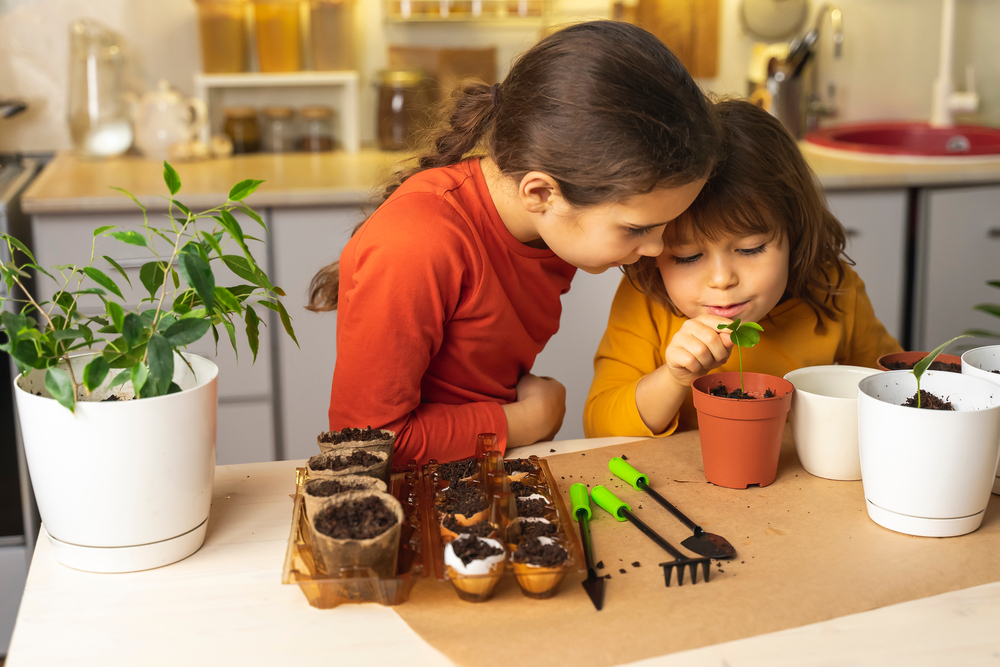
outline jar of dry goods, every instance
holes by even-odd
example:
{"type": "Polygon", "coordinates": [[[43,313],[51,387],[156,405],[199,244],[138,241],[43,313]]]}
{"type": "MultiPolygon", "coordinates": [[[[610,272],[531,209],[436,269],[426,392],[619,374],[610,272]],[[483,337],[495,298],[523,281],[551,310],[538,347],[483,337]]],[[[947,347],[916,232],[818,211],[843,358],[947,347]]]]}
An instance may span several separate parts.
{"type": "Polygon", "coordinates": [[[279,153],[291,152],[296,150],[298,135],[294,110],[290,107],[282,106],[272,106],[263,108],[262,139],[262,150],[266,152],[279,153]]]}
{"type": "Polygon", "coordinates": [[[260,147],[260,135],[256,109],[249,106],[227,107],[224,112],[225,120],[223,131],[232,141],[234,154],[257,152],[260,147]]]}
{"type": "Polygon", "coordinates": [[[299,112],[302,130],[299,145],[301,150],[312,152],[320,152],[334,150],[335,142],[333,130],[333,110],[326,106],[313,105],[302,107],[299,112]]]}
{"type": "Polygon", "coordinates": [[[413,148],[419,132],[424,126],[428,111],[433,100],[430,80],[419,70],[389,70],[381,73],[378,86],[377,131],[379,147],[384,150],[401,150],[413,148]]]}

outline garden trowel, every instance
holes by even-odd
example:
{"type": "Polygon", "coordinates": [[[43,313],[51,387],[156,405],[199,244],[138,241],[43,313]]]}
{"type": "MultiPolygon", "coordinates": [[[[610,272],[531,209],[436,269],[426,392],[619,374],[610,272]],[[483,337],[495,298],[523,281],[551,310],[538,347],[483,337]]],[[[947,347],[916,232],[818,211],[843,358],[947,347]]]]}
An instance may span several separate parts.
{"type": "Polygon", "coordinates": [[[570,496],[572,504],[572,512],[579,524],[587,571],[587,578],[581,583],[598,611],[602,610],[604,593],[604,578],[597,575],[594,563],[592,544],[589,529],[589,520],[592,515],[588,489],[584,484],[576,483],[570,487],[570,496]]]}

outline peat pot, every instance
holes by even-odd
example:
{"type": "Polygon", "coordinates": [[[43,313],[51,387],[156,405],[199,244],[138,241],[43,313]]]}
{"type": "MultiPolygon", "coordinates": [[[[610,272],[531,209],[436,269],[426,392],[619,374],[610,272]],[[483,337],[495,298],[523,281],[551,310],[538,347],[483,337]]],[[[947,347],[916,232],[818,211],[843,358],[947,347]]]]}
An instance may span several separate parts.
{"type": "MultiPolygon", "coordinates": [[[[41,518],[56,559],[72,568],[94,572],[129,572],[159,567],[185,558],[199,549],[205,538],[213,488],[217,407],[217,366],[207,359],[185,353],[189,366],[176,355],[173,380],[181,389],[180,393],[134,401],[130,382],[108,390],[114,371],[86,402],[78,401],[75,415],[48,396],[44,386],[46,370],[35,370],[14,379],[15,395],[28,466],[41,518]],[[119,400],[103,401],[112,394],[119,400]]],[[[72,356],[73,373],[78,379],[93,354],[72,356]]]]}
{"type": "Polygon", "coordinates": [[[861,480],[861,471],[858,439],[857,398],[859,380],[881,371],[871,368],[843,365],[822,365],[801,368],[788,373],[783,377],[795,386],[791,406],[790,417],[793,439],[799,459],[804,469],[814,476],[835,480],[861,480]]]}
{"type": "Polygon", "coordinates": [[[905,407],[901,404],[916,393],[916,380],[910,371],[888,371],[860,380],[858,391],[859,439],[863,486],[869,517],[878,524],[895,531],[918,536],[945,537],[960,535],[976,530],[981,524],[990,495],[1000,454],[1000,386],[970,375],[939,371],[926,371],[921,381],[921,389],[951,402],[956,411],[929,410],[905,407]]]}
{"type": "MultiPolygon", "coordinates": [[[[962,373],[988,380],[1000,385],[1000,345],[993,345],[976,348],[966,352],[961,356],[962,373]]],[[[993,484],[992,493],[1000,495],[1000,468],[998,468],[993,484]]]]}
{"type": "Polygon", "coordinates": [[[771,375],[743,372],[745,391],[756,399],[737,399],[712,396],[710,390],[722,384],[730,391],[740,387],[740,372],[724,372],[704,375],[692,384],[694,405],[697,411],[705,475],[709,482],[723,487],[744,489],[751,484],[768,485],[775,480],[783,432],[794,388],[789,381],[771,375]],[[773,390],[775,397],[763,398],[767,389],[773,390]]]}

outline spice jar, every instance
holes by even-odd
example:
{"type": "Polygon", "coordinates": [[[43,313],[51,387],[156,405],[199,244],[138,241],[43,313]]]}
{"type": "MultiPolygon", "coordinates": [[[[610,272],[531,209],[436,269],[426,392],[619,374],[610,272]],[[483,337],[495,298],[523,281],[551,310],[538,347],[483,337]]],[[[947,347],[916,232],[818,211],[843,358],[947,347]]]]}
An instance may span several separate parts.
{"type": "Polygon", "coordinates": [[[351,70],[356,68],[354,33],[355,0],[310,0],[310,41],[312,57],[312,68],[319,71],[338,70],[351,70]]]}
{"type": "Polygon", "coordinates": [[[260,147],[260,136],[256,110],[252,107],[231,107],[224,110],[225,121],[223,131],[232,141],[234,154],[257,152],[260,147]]]}
{"type": "Polygon", "coordinates": [[[299,144],[301,150],[312,152],[332,151],[335,146],[333,134],[333,111],[330,107],[322,106],[305,106],[300,109],[299,114],[302,126],[302,134],[299,144]]]}
{"type": "Polygon", "coordinates": [[[295,113],[291,107],[274,106],[263,108],[262,143],[262,150],[266,152],[279,153],[291,152],[296,149],[297,134],[295,126],[295,113]]]}
{"type": "Polygon", "coordinates": [[[254,10],[259,67],[261,72],[285,72],[301,70],[300,50],[301,46],[300,33],[299,6],[298,0],[255,0],[254,10]]]}
{"type": "Polygon", "coordinates": [[[417,136],[422,127],[428,109],[432,101],[430,82],[421,70],[392,70],[382,72],[380,76],[377,113],[377,133],[380,148],[384,150],[402,150],[413,147],[417,136]]]}
{"type": "Polygon", "coordinates": [[[196,0],[198,9],[202,60],[202,68],[205,73],[231,73],[248,71],[249,67],[246,13],[247,7],[246,0],[196,0]]]}

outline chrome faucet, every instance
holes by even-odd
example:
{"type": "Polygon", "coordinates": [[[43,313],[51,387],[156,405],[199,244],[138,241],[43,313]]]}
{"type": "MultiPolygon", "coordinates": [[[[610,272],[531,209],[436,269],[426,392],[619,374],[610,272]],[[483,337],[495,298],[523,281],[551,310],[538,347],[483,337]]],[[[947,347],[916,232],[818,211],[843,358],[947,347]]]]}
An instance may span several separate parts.
{"type": "MultiPolygon", "coordinates": [[[[813,131],[817,129],[821,118],[836,117],[837,111],[834,101],[836,93],[836,85],[831,81],[827,87],[827,102],[824,103],[818,91],[818,78],[817,69],[814,65],[810,74],[809,93],[805,102],[806,106],[806,131],[813,131]]],[[[811,44],[816,42],[825,17],[829,14],[833,35],[833,56],[837,61],[841,58],[844,38],[841,9],[827,3],[820,7],[814,28],[810,33],[812,37],[811,44]]]]}

